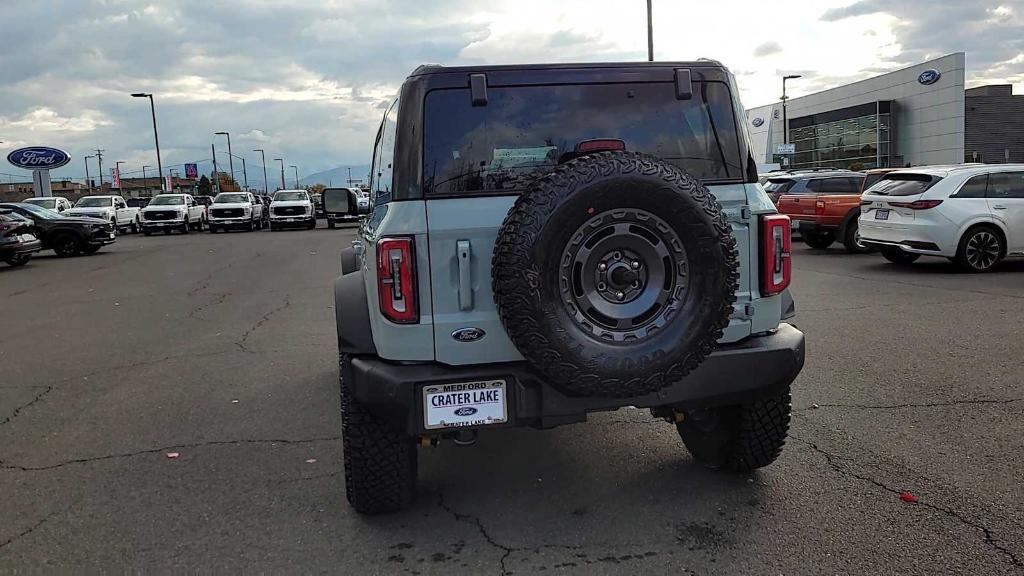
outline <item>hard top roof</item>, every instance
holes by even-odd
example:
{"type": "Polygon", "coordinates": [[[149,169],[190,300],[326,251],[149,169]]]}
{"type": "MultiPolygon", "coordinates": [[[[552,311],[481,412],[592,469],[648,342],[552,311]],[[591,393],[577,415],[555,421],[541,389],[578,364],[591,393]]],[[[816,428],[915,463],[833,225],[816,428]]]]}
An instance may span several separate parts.
{"type": "Polygon", "coordinates": [[[718,61],[707,59],[693,61],[645,62],[647,61],[632,62],[576,63],[546,63],[491,65],[457,66],[443,66],[439,64],[429,64],[418,66],[408,77],[448,73],[485,73],[491,71],[533,71],[579,69],[638,68],[653,68],[657,69],[672,68],[708,68],[725,69],[724,65],[718,61]]]}

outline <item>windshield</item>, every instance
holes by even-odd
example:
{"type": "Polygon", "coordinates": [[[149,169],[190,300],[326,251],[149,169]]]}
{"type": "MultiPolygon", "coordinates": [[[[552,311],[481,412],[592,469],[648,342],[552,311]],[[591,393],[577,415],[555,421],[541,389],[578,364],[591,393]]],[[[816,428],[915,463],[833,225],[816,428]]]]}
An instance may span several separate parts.
{"type": "Polygon", "coordinates": [[[25,210],[38,217],[49,220],[65,218],[60,213],[31,203],[22,203],[20,206],[25,210]]]}
{"type": "Polygon", "coordinates": [[[223,193],[217,195],[213,201],[215,204],[222,203],[248,203],[249,199],[246,194],[232,193],[223,193]]]}
{"type": "Polygon", "coordinates": [[[25,203],[33,204],[39,206],[50,209],[54,209],[56,206],[56,198],[35,198],[25,200],[25,203]]]}
{"type": "Polygon", "coordinates": [[[153,198],[149,204],[150,206],[167,205],[184,205],[185,203],[184,197],[171,195],[161,195],[153,198]]]}
{"type": "Polygon", "coordinates": [[[113,199],[104,197],[83,197],[76,203],[75,207],[108,207],[112,206],[113,199]]]}
{"type": "Polygon", "coordinates": [[[923,193],[941,179],[940,177],[923,174],[901,173],[895,173],[886,175],[874,185],[865,192],[884,196],[911,196],[923,193]]]}
{"type": "Polygon", "coordinates": [[[717,82],[696,82],[691,100],[677,100],[673,83],[627,84],[600,84],[490,88],[487,106],[472,106],[468,89],[432,90],[425,99],[423,183],[427,193],[446,194],[480,191],[519,190],[554,167],[580,155],[576,148],[587,141],[604,140],[603,145],[647,153],[667,160],[701,180],[723,180],[743,178],[743,163],[734,120],[732,100],[727,84],[717,82]]]}
{"type": "Polygon", "coordinates": [[[274,201],[297,201],[308,200],[308,197],[305,191],[280,191],[275,193],[274,197],[274,201]]]}

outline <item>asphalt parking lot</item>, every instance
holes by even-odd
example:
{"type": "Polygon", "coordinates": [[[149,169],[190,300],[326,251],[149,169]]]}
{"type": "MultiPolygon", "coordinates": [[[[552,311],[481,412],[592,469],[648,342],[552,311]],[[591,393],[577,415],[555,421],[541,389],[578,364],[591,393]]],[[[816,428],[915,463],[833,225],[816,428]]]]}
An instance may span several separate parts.
{"type": "Polygon", "coordinates": [[[995,274],[958,274],[944,259],[900,269],[877,256],[811,251],[795,243],[796,324],[808,334],[807,365],[794,386],[794,416],[790,440],[777,464],[740,477],[706,470],[690,459],[672,426],[633,408],[595,416],[587,423],[548,431],[518,430],[484,434],[472,449],[444,444],[421,455],[419,503],[407,513],[364,519],[350,510],[344,500],[332,282],[339,269],[338,253],[354,236],[353,230],[310,231],[123,237],[94,256],[70,259],[40,256],[21,269],[0,268],[0,572],[71,568],[149,571],[175,568],[369,574],[630,574],[1023,573],[1024,558],[1024,392],[1021,380],[1024,261],[1007,261],[995,274]],[[919,497],[917,504],[900,501],[902,490],[919,497]]]}

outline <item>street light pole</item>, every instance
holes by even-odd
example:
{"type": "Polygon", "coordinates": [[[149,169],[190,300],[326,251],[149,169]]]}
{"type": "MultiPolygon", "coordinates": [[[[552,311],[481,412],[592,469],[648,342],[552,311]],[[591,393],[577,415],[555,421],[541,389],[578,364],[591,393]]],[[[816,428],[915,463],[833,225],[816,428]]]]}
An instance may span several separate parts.
{"type": "Polygon", "coordinates": [[[261,162],[263,167],[264,183],[265,183],[264,194],[269,194],[267,176],[265,161],[265,153],[263,149],[255,149],[252,151],[257,151],[261,153],[261,162]]]}
{"type": "Polygon", "coordinates": [[[281,187],[282,190],[286,188],[283,159],[281,158],[277,158],[273,160],[280,162],[281,187]]]}
{"type": "Polygon", "coordinates": [[[92,192],[91,180],[89,174],[89,166],[88,159],[96,157],[94,155],[90,155],[83,158],[85,166],[86,176],[86,187],[89,194],[93,193],[92,192]]]}
{"type": "Polygon", "coordinates": [[[652,0],[647,0],[647,24],[648,46],[648,61],[653,62],[654,60],[653,35],[652,0]]]}
{"type": "Polygon", "coordinates": [[[299,179],[298,175],[297,166],[293,165],[289,165],[294,169],[295,181],[295,188],[299,190],[299,179]]]}
{"type": "Polygon", "coordinates": [[[802,77],[802,75],[785,75],[782,79],[782,85],[783,91],[781,101],[782,99],[783,119],[783,128],[784,144],[788,144],[788,130],[787,107],[787,102],[788,98],[786,94],[786,81],[792,79],[797,79],[802,77]]]}
{"type": "MultiPolygon", "coordinates": [[[[156,117],[155,116],[155,106],[152,93],[134,93],[130,96],[138,98],[149,98],[151,106],[151,111],[154,134],[155,146],[157,159],[161,190],[163,189],[163,182],[162,163],[159,146],[159,142],[156,117]]],[[[102,177],[102,170],[101,172],[101,179],[102,177]]]]}
{"type": "Polygon", "coordinates": [[[242,160],[243,168],[243,173],[244,185],[247,192],[248,192],[249,188],[247,180],[246,162],[245,161],[244,156],[240,159],[242,160]]]}
{"type": "Polygon", "coordinates": [[[120,165],[127,162],[121,161],[116,161],[115,164],[115,170],[117,174],[118,180],[118,188],[119,194],[123,195],[123,185],[124,183],[120,171],[120,165]]]}
{"type": "Polygon", "coordinates": [[[235,175],[233,167],[233,160],[231,144],[230,135],[228,132],[222,131],[220,132],[215,132],[215,135],[224,135],[227,137],[228,149],[229,160],[229,164],[232,180],[233,182],[235,179],[235,175]]]}

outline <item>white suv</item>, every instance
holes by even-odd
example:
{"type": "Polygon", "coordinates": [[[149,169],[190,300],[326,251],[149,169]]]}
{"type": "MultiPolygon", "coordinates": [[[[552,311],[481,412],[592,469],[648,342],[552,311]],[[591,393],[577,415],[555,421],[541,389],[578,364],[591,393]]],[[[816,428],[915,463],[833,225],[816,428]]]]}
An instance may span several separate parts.
{"type": "Polygon", "coordinates": [[[969,165],[923,167],[898,171],[887,174],[862,195],[859,224],[862,242],[880,249],[883,256],[892,262],[906,264],[916,261],[922,255],[947,257],[968,271],[981,272],[990,270],[1005,256],[1024,253],[1024,165],[969,165]]]}

